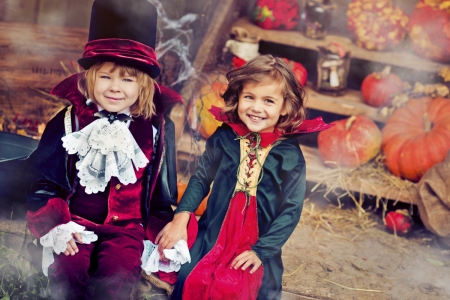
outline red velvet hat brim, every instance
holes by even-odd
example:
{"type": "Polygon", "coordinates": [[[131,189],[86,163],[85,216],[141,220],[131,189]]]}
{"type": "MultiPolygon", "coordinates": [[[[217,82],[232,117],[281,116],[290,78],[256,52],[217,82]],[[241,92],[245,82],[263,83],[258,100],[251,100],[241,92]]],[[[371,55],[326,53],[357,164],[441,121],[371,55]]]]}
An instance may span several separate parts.
{"type": "Polygon", "coordinates": [[[146,45],[133,40],[113,38],[94,40],[87,43],[82,58],[77,61],[86,70],[96,63],[103,61],[108,61],[125,64],[129,65],[143,71],[153,78],[159,77],[160,71],[160,67],[157,61],[154,49],[146,45]]]}

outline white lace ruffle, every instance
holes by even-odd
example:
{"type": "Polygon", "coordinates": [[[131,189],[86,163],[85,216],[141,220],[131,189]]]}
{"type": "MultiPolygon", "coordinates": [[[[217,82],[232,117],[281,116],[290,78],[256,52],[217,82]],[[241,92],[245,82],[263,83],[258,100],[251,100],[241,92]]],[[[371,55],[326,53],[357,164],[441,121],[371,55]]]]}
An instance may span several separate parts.
{"type": "Polygon", "coordinates": [[[81,185],[84,186],[87,194],[96,193],[100,191],[104,191],[112,176],[117,177],[122,184],[136,183],[136,177],[133,165],[137,170],[146,166],[149,161],[139,147],[127,126],[124,122],[117,120],[110,124],[106,118],[102,118],[93,122],[81,130],[67,135],[62,138],[63,146],[69,154],[73,154],[78,153],[79,160],[76,164],[81,185]]]}
{"type": "Polygon", "coordinates": [[[166,262],[160,260],[160,255],[157,249],[157,245],[148,240],[144,240],[144,251],[141,258],[142,263],[141,267],[148,275],[153,272],[161,271],[169,273],[175,271],[175,272],[179,271],[181,265],[187,262],[191,262],[191,259],[187,243],[185,240],[180,240],[175,244],[173,249],[167,249],[163,250],[164,256],[170,261],[166,262]]]}
{"type": "Polygon", "coordinates": [[[54,228],[47,234],[40,238],[40,242],[43,247],[42,268],[44,275],[48,277],[48,269],[50,265],[54,262],[53,251],[57,254],[63,253],[67,248],[67,242],[71,240],[73,233],[80,233],[82,237],[81,243],[85,244],[89,244],[97,240],[98,236],[91,231],[84,231],[85,227],[71,221],[66,224],[60,225],[54,228]]]}

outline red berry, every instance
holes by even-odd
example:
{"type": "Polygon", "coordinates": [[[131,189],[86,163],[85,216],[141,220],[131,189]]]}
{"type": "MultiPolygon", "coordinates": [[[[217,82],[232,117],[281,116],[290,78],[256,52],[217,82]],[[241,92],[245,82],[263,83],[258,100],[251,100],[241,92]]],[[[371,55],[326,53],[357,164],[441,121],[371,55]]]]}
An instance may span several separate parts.
{"type": "Polygon", "coordinates": [[[386,228],[390,231],[395,233],[401,235],[407,234],[410,230],[412,225],[412,221],[411,218],[407,212],[408,211],[401,210],[397,210],[396,212],[392,211],[387,214],[385,218],[385,220],[386,228]]]}

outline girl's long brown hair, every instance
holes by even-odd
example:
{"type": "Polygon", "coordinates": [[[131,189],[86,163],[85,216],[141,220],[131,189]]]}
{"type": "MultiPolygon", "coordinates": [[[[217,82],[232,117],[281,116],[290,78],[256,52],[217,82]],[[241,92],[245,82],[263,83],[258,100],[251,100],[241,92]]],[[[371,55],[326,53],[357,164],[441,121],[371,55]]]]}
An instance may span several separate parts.
{"type": "Polygon", "coordinates": [[[285,116],[280,116],[276,128],[283,133],[292,131],[300,125],[306,118],[305,99],[306,95],[305,91],[296,78],[292,70],[289,66],[283,59],[269,55],[261,55],[249,61],[246,65],[231,71],[226,74],[229,83],[227,88],[223,95],[225,102],[225,106],[221,111],[233,122],[238,122],[239,119],[237,111],[239,96],[242,91],[245,84],[249,82],[262,82],[268,80],[272,80],[280,82],[284,93],[284,103],[287,113],[285,116]]]}
{"type": "MultiPolygon", "coordinates": [[[[141,116],[145,118],[151,118],[155,113],[155,106],[153,101],[154,93],[154,81],[149,75],[137,69],[130,66],[116,63],[114,63],[114,67],[109,71],[114,72],[116,68],[119,68],[121,77],[127,75],[136,77],[139,88],[138,97],[137,101],[130,107],[131,114],[136,117],[141,116]]],[[[97,72],[106,62],[97,62],[82,74],[78,81],[78,88],[83,95],[87,98],[90,98],[94,103],[98,104],[98,103],[94,96],[94,88],[97,72]]]]}

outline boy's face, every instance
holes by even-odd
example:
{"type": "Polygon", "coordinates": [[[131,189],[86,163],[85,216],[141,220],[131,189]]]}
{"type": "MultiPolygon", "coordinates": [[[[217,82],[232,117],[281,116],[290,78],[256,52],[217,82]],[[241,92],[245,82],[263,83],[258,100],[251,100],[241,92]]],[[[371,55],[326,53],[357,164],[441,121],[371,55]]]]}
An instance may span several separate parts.
{"type": "Polygon", "coordinates": [[[284,116],[287,112],[285,108],[282,88],[280,82],[272,80],[268,80],[261,82],[249,82],[244,85],[241,94],[239,95],[238,110],[238,114],[240,119],[248,128],[251,132],[273,132],[280,116],[284,116]]]}
{"type": "Polygon", "coordinates": [[[121,77],[120,72],[120,68],[116,68],[112,73],[112,70],[115,64],[111,62],[105,62],[96,74],[94,90],[94,97],[98,104],[104,109],[110,112],[119,112],[132,106],[137,101],[139,93],[139,88],[136,77],[125,74],[121,77]]]}

